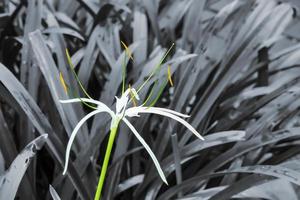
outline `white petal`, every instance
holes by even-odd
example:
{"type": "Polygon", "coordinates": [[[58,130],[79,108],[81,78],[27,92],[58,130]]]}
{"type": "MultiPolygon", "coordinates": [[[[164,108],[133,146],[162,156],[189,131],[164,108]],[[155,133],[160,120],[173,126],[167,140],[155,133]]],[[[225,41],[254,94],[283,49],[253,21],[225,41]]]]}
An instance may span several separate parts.
{"type": "Polygon", "coordinates": [[[122,95],[120,98],[116,97],[115,96],[116,100],[116,115],[121,116],[123,116],[128,102],[129,101],[129,97],[128,96],[130,91],[128,88],[122,95]]]}
{"type": "Polygon", "coordinates": [[[189,115],[183,114],[179,112],[169,109],[157,107],[145,107],[139,106],[141,107],[132,107],[126,110],[126,115],[130,117],[135,116],[137,116],[139,112],[143,112],[143,111],[151,109],[154,110],[168,113],[179,116],[185,118],[191,117],[189,115]]]}
{"type": "Polygon", "coordinates": [[[125,108],[128,102],[128,97],[126,96],[122,96],[121,98],[115,97],[116,99],[116,113],[121,116],[122,116],[125,110],[125,108]]]}
{"type": "Polygon", "coordinates": [[[157,110],[159,111],[166,112],[182,117],[185,118],[191,117],[190,116],[176,111],[169,109],[157,107],[145,107],[146,109],[150,109],[148,108],[157,110]]]}
{"type": "Polygon", "coordinates": [[[99,101],[93,100],[95,99],[83,98],[72,98],[74,99],[59,100],[61,103],[70,103],[81,102],[81,101],[95,104],[99,105],[100,104],[104,104],[105,106],[105,104],[99,101]]]}
{"type": "Polygon", "coordinates": [[[125,110],[125,115],[123,116],[134,117],[139,117],[139,112],[141,111],[140,107],[132,107],[125,110]]]}
{"type": "Polygon", "coordinates": [[[151,113],[160,115],[168,117],[173,119],[179,122],[185,126],[187,128],[200,139],[203,140],[205,139],[190,125],[190,124],[181,118],[169,112],[165,112],[161,110],[154,109],[151,107],[148,108],[141,111],[139,112],[142,113],[151,113]]]}
{"type": "Polygon", "coordinates": [[[64,176],[67,170],[69,159],[71,148],[71,147],[78,132],[78,131],[85,121],[87,120],[94,115],[101,112],[107,112],[103,109],[99,109],[91,112],[81,119],[76,126],[72,132],[72,133],[69,139],[66,150],[65,160],[65,164],[63,174],[64,176]]]}
{"type": "Polygon", "coordinates": [[[113,111],[111,111],[111,109],[105,104],[99,101],[87,98],[72,98],[74,99],[60,100],[59,99],[60,103],[74,103],[83,101],[84,102],[95,104],[98,106],[98,109],[102,109],[107,112],[111,115],[113,115],[113,111]]]}
{"type": "Polygon", "coordinates": [[[127,90],[126,88],[126,91],[122,94],[121,98],[129,95],[130,91],[129,87],[127,90]]]}
{"type": "Polygon", "coordinates": [[[127,125],[131,130],[137,138],[140,141],[147,151],[152,159],[159,174],[162,180],[167,184],[169,184],[168,183],[164,174],[158,161],[156,157],[149,146],[148,145],[140,135],[131,123],[124,117],[122,119],[127,125]]]}

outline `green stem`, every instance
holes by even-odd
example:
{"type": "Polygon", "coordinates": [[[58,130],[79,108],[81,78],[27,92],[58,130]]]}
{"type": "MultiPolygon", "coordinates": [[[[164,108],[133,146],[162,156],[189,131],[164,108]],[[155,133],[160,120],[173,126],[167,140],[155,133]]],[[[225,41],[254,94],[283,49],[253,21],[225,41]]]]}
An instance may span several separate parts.
{"type": "Polygon", "coordinates": [[[101,196],[102,189],[104,184],[104,182],[106,175],[107,170],[110,158],[110,156],[112,149],[115,138],[117,132],[119,121],[117,121],[115,126],[111,128],[110,133],[108,144],[107,146],[105,155],[104,160],[102,167],[100,176],[98,184],[96,193],[94,199],[95,200],[100,200],[101,196]]]}

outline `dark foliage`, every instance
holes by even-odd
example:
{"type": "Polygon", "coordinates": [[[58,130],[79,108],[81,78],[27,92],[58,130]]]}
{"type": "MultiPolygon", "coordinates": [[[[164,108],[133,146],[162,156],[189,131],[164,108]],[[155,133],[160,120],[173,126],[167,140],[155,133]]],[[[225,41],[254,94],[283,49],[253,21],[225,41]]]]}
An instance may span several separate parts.
{"type": "Polygon", "coordinates": [[[114,96],[119,96],[122,88],[122,66],[126,53],[120,41],[128,44],[135,61],[126,58],[127,70],[127,83],[136,88],[141,85],[171,45],[176,43],[162,66],[162,70],[153,77],[140,93],[142,103],[153,87],[153,97],[157,96],[167,80],[167,66],[170,65],[174,86],[166,85],[156,105],[192,115],[188,120],[206,139],[201,141],[179,124],[166,118],[149,115],[142,116],[137,120],[132,122],[152,149],[160,162],[169,182],[168,186],[163,184],[149,156],[126,126],[121,125],[115,144],[104,189],[103,199],[151,199],[201,199],[220,200],[233,198],[258,199],[299,199],[300,172],[299,164],[300,102],[300,60],[298,0],[281,1],[271,0],[118,0],[111,1],[81,0],[2,0],[0,6],[0,199],[18,198],[23,199],[52,199],[50,193],[58,199],[93,199],[108,139],[109,125],[107,116],[97,115],[81,128],[73,146],[67,177],[62,175],[65,149],[70,134],[78,122],[90,109],[79,104],[73,105],[61,104],[58,100],[68,98],[59,80],[59,73],[64,74],[65,82],[77,93],[81,92],[67,61],[64,49],[69,49],[78,76],[92,97],[114,107],[114,96]]]}

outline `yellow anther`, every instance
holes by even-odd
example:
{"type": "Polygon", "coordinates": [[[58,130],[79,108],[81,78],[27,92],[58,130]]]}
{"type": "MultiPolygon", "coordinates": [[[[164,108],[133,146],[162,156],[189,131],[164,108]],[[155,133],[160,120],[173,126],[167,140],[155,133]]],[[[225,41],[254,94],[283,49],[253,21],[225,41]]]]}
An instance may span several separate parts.
{"type": "Polygon", "coordinates": [[[167,74],[168,72],[168,79],[171,86],[173,87],[173,83],[171,73],[170,65],[168,65],[167,74]]]}
{"type": "Polygon", "coordinates": [[[136,99],[134,93],[132,91],[130,83],[129,86],[129,90],[132,102],[133,102],[134,107],[138,106],[137,105],[136,99]]]}
{"type": "Polygon", "coordinates": [[[59,79],[60,77],[60,82],[63,87],[64,90],[67,95],[68,93],[68,89],[63,77],[62,73],[60,71],[59,79]]]}
{"type": "Polygon", "coordinates": [[[133,61],[133,57],[131,52],[129,48],[127,46],[122,40],[121,43],[125,49],[126,52],[129,58],[133,61]]]}

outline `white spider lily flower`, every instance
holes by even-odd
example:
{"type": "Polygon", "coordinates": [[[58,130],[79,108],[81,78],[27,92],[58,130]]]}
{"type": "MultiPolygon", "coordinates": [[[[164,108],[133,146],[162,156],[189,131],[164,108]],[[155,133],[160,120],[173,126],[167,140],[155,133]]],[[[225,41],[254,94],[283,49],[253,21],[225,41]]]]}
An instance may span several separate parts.
{"type": "Polygon", "coordinates": [[[152,159],[159,174],[162,180],[168,185],[166,178],[158,161],[151,149],[131,123],[130,123],[126,117],[139,117],[139,114],[143,113],[147,113],[156,114],[174,119],[183,125],[187,128],[200,139],[203,140],[205,139],[187,122],[181,118],[186,118],[190,116],[172,110],[158,107],[146,107],[140,106],[127,108],[129,102],[130,102],[129,98],[130,93],[139,101],[139,96],[134,88],[129,88],[124,92],[120,98],[116,97],[116,112],[112,111],[108,106],[101,102],[96,100],[85,98],[78,98],[66,100],[60,100],[61,103],[71,103],[80,102],[91,103],[97,105],[97,109],[91,112],[81,119],[72,132],[67,146],[65,160],[65,164],[63,174],[65,174],[67,170],[71,147],[74,141],[75,137],[83,123],[91,117],[99,113],[107,112],[112,118],[111,123],[111,128],[116,128],[116,127],[121,119],[129,128],[133,132],[136,137],[146,149],[152,159]]]}

